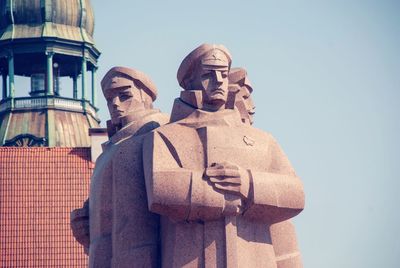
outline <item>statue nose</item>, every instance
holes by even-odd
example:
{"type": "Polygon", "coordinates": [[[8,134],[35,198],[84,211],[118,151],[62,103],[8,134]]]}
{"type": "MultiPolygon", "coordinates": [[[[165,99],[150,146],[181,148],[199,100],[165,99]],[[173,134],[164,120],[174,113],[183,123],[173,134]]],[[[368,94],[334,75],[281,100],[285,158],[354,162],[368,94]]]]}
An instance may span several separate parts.
{"type": "Polygon", "coordinates": [[[118,98],[114,98],[112,104],[114,108],[119,107],[120,103],[120,102],[118,98]]]}
{"type": "Polygon", "coordinates": [[[215,75],[216,80],[218,83],[222,83],[223,82],[223,78],[221,72],[217,71],[216,70],[215,75]]]}

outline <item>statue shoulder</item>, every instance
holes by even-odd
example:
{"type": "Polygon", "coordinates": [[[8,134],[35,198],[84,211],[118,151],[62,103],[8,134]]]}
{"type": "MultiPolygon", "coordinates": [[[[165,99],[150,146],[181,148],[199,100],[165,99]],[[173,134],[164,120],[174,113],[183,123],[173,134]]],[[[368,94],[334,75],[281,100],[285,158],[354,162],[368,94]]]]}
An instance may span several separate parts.
{"type": "Polygon", "coordinates": [[[183,125],[175,123],[170,123],[159,127],[147,135],[145,139],[154,144],[155,147],[160,146],[163,144],[170,148],[175,147],[173,148],[178,148],[190,146],[190,144],[199,143],[200,139],[196,129],[183,125]]]}
{"type": "Polygon", "coordinates": [[[153,114],[151,117],[152,121],[156,122],[157,123],[161,126],[168,124],[170,120],[170,115],[165,113],[160,112],[153,114]]]}

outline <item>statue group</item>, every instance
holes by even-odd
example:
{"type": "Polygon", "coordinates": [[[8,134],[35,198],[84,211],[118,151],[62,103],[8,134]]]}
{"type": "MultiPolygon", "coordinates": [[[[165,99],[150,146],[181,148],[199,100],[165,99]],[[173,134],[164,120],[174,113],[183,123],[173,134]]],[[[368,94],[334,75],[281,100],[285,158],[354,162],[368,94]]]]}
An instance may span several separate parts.
{"type": "Polygon", "coordinates": [[[304,206],[304,195],[303,186],[277,142],[271,135],[253,126],[254,105],[251,96],[253,90],[245,70],[241,68],[231,68],[232,57],[227,49],[221,45],[202,44],[184,58],[177,72],[177,79],[183,90],[175,100],[170,116],[152,108],[157,95],[156,87],[147,75],[137,70],[121,67],[113,67],[100,82],[112,118],[106,123],[110,140],[103,145],[103,152],[97,160],[91,180],[90,195],[83,207],[71,212],[71,226],[74,236],[84,247],[89,256],[89,267],[255,267],[296,268],[303,267],[298,249],[295,231],[290,219],[300,213],[304,206]]]}

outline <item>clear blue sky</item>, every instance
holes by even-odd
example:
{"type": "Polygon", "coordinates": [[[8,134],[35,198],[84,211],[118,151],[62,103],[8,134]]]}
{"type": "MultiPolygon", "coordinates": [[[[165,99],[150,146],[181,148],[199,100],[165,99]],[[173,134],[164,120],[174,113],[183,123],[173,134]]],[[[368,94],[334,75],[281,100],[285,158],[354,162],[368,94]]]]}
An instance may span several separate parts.
{"type": "Polygon", "coordinates": [[[116,65],[136,68],[148,74],[158,86],[159,96],[156,106],[165,112],[170,112],[174,97],[178,96],[180,89],[176,80],[176,71],[182,59],[193,49],[203,42],[224,44],[233,54],[233,65],[247,68],[254,90],[253,96],[256,106],[256,127],[272,133],[278,140],[304,183],[306,194],[306,209],[295,220],[300,247],[306,268],[400,268],[400,162],[400,28],[400,1],[335,0],[237,1],[173,1],[149,0],[143,1],[121,0],[106,1],[92,0],[96,18],[95,39],[98,47],[102,52],[98,74],[99,114],[103,122],[109,117],[100,89],[100,80],[107,70],[116,65]]]}

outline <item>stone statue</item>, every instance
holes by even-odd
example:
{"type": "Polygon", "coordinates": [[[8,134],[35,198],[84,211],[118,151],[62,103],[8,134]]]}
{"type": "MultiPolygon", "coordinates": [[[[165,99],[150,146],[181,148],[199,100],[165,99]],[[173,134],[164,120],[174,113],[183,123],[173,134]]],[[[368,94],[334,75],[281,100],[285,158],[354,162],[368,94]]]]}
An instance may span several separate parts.
{"type": "MultiPolygon", "coordinates": [[[[299,268],[303,267],[299,250],[298,249],[297,241],[294,227],[290,220],[283,221],[273,224],[270,227],[271,240],[273,245],[276,258],[277,266],[279,268],[299,268]]],[[[255,107],[251,97],[253,91],[245,69],[241,68],[232,68],[229,74],[229,90],[234,93],[236,97],[235,102],[235,108],[239,111],[243,123],[252,125],[254,121],[255,107]]]]}
{"type": "Polygon", "coordinates": [[[244,94],[229,89],[229,79],[231,64],[231,55],[224,46],[203,44],[191,52],[183,61],[178,70],[177,78],[183,90],[179,98],[175,100],[171,116],[171,123],[163,126],[146,135],[143,145],[143,161],[149,210],[161,215],[161,267],[290,267],[278,266],[271,234],[271,225],[290,219],[302,211],[304,204],[304,194],[302,184],[275,139],[269,134],[249,125],[253,107],[246,109],[248,124],[242,111],[238,109],[240,101],[245,102],[244,94]]]}
{"type": "Polygon", "coordinates": [[[161,113],[153,108],[152,104],[157,95],[156,87],[150,79],[142,72],[124,67],[114,67],[106,74],[101,83],[102,89],[112,118],[107,124],[110,136],[109,140],[103,147],[103,152],[97,160],[91,180],[89,200],[84,207],[71,213],[71,225],[75,238],[89,249],[89,267],[157,267],[160,258],[158,254],[158,244],[159,216],[150,212],[147,203],[142,163],[142,141],[145,134],[169,121],[169,116],[161,113]]]}

